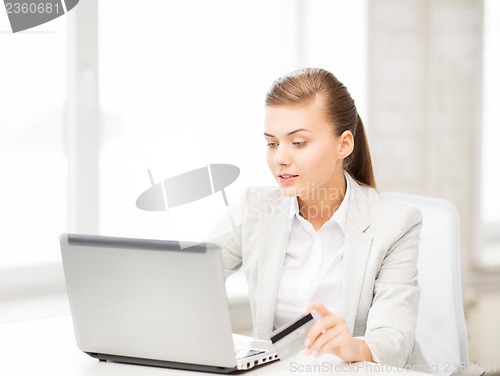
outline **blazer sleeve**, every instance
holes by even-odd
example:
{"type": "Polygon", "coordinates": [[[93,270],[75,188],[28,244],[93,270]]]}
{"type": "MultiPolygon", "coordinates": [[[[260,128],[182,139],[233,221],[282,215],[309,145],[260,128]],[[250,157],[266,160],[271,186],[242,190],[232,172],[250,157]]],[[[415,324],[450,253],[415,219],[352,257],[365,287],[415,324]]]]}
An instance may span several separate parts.
{"type": "Polygon", "coordinates": [[[241,267],[242,263],[241,231],[241,225],[229,232],[212,240],[212,242],[219,246],[221,250],[221,255],[222,261],[225,277],[227,277],[231,274],[236,271],[241,267]]]}
{"type": "Polygon", "coordinates": [[[248,207],[248,189],[241,196],[237,204],[228,211],[226,216],[219,220],[218,224],[215,228],[215,233],[220,233],[221,229],[225,229],[222,235],[212,237],[211,241],[221,248],[221,255],[224,272],[226,277],[239,269],[242,265],[242,252],[243,254],[242,237],[243,228],[245,225],[245,221],[247,217],[248,207]]]}
{"type": "Polygon", "coordinates": [[[374,288],[372,305],[368,313],[366,332],[363,338],[372,351],[375,361],[379,363],[404,367],[411,355],[415,344],[415,331],[420,293],[420,288],[417,281],[417,264],[419,237],[422,224],[422,219],[420,210],[409,206],[406,218],[402,227],[401,236],[395,238],[393,242],[388,242],[389,246],[382,260],[381,265],[374,284],[374,288]]]}

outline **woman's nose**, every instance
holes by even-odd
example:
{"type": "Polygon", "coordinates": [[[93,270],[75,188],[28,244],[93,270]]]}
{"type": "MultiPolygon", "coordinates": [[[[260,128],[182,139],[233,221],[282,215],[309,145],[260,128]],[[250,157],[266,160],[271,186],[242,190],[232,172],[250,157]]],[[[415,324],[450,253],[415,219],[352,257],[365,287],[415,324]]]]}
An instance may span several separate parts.
{"type": "Polygon", "coordinates": [[[277,165],[289,165],[290,161],[290,159],[289,154],[284,145],[280,144],[277,148],[274,158],[274,163],[277,165]]]}

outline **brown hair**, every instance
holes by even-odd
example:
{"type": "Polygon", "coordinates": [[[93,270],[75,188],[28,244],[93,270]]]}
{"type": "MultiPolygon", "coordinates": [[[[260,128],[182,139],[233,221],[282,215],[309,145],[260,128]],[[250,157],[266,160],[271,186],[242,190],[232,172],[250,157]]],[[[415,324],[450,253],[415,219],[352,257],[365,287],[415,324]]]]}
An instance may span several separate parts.
{"type": "Polygon", "coordinates": [[[362,120],[358,114],[354,101],[347,89],[333,74],[323,69],[315,68],[307,68],[292,72],[278,79],[274,82],[266,97],[265,104],[271,106],[311,103],[319,97],[323,100],[326,118],[332,123],[335,134],[339,136],[345,131],[351,131],[354,137],[354,147],[353,152],[343,160],[343,167],[358,183],[376,188],[376,184],[371,159],[369,148],[362,120]]]}

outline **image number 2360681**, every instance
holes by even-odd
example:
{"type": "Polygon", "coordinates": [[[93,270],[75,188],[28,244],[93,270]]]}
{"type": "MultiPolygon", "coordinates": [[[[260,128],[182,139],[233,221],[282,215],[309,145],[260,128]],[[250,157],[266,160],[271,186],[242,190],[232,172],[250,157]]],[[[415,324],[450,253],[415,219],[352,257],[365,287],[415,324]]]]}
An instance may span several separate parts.
{"type": "Polygon", "coordinates": [[[24,31],[51,21],[63,15],[73,9],[79,2],[79,0],[4,0],[5,8],[11,27],[13,33],[24,31]]]}

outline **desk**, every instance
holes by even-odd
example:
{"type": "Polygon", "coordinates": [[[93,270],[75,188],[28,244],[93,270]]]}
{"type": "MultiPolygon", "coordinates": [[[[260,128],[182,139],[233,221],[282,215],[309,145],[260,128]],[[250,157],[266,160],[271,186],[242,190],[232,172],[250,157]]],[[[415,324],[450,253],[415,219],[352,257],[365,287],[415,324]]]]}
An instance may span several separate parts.
{"type": "MultiPolygon", "coordinates": [[[[207,375],[208,373],[195,372],[97,361],[77,349],[70,315],[58,317],[0,325],[0,375],[39,376],[124,376],[191,375],[207,375]]],[[[332,374],[341,375],[345,374],[370,375],[384,373],[403,374],[407,376],[422,376],[426,374],[370,363],[363,363],[345,364],[333,355],[326,355],[316,358],[299,354],[284,361],[277,361],[247,372],[251,376],[288,375],[319,375],[332,374]]]]}

